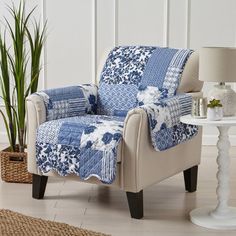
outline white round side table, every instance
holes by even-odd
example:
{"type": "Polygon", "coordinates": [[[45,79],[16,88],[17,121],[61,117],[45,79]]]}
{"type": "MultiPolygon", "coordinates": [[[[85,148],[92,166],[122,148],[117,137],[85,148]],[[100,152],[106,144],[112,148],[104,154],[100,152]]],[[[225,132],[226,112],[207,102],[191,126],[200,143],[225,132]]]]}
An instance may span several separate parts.
{"type": "Polygon", "coordinates": [[[218,169],[217,175],[218,185],[216,191],[218,202],[217,207],[203,207],[195,209],[190,212],[190,218],[193,223],[200,226],[213,229],[236,229],[236,207],[229,207],[228,204],[229,195],[230,191],[229,182],[229,169],[230,161],[229,152],[230,144],[228,135],[228,131],[231,126],[236,126],[236,117],[225,117],[219,121],[210,121],[206,119],[195,119],[190,115],[182,116],[179,120],[183,123],[201,126],[213,126],[217,127],[219,131],[218,142],[217,141],[218,155],[217,159],[218,169]]]}

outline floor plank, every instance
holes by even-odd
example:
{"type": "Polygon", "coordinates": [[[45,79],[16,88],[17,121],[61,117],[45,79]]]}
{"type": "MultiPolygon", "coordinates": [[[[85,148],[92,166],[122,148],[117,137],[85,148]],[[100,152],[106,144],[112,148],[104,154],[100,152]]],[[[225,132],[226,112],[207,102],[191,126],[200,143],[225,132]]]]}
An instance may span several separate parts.
{"type": "MultiPolygon", "coordinates": [[[[198,236],[215,236],[219,235],[227,236],[236,235],[236,231],[223,231],[211,230],[196,226],[189,221],[189,211],[197,207],[208,205],[214,205],[216,202],[216,177],[217,166],[215,161],[217,152],[215,147],[203,147],[202,158],[202,162],[199,168],[199,176],[198,191],[195,193],[186,193],[184,190],[184,183],[182,174],[177,175],[156,185],[150,187],[144,190],[144,211],[145,217],[141,220],[135,220],[130,218],[125,193],[117,189],[82,183],[59,178],[49,178],[44,200],[36,200],[31,198],[31,185],[25,184],[11,184],[0,181],[0,208],[10,209],[28,215],[36,217],[64,222],[69,224],[107,233],[116,236],[143,236],[141,235],[150,236],[158,235],[167,236],[181,236],[185,235],[198,236]]],[[[230,181],[231,187],[230,204],[236,206],[236,148],[232,148],[230,153],[233,158],[231,160],[231,177],[230,181]]]]}

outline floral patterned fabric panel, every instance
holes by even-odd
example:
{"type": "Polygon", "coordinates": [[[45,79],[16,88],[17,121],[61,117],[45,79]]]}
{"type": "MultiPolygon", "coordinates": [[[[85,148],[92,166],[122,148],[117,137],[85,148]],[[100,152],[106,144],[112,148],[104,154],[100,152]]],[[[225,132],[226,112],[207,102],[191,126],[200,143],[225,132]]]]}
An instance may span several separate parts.
{"type": "Polygon", "coordinates": [[[139,106],[141,106],[145,104],[152,104],[158,102],[163,99],[167,98],[168,96],[168,91],[167,89],[163,89],[161,90],[157,87],[152,86],[148,86],[146,87],[140,86],[137,95],[137,102],[139,106]]]}
{"type": "Polygon", "coordinates": [[[84,84],[79,86],[82,88],[86,101],[85,110],[87,114],[96,114],[97,112],[97,103],[98,91],[98,87],[94,84],[84,84]]]}
{"type": "Polygon", "coordinates": [[[46,173],[52,170],[56,171],[59,175],[64,176],[71,174],[75,174],[85,180],[93,176],[97,177],[101,181],[108,184],[114,181],[116,174],[116,167],[117,149],[122,137],[124,118],[118,117],[95,115],[86,115],[45,122],[37,129],[36,152],[36,158],[38,167],[41,172],[46,173]]]}
{"type": "Polygon", "coordinates": [[[109,54],[104,66],[103,70],[101,74],[100,83],[113,84],[133,84],[138,86],[140,82],[146,65],[148,61],[156,47],[140,46],[121,46],[119,47],[115,47],[109,54]]]}
{"type": "Polygon", "coordinates": [[[98,178],[102,182],[107,184],[111,184],[115,179],[116,175],[117,159],[117,154],[118,146],[122,138],[124,122],[124,117],[109,119],[111,118],[104,119],[97,124],[92,124],[85,129],[82,135],[81,140],[80,146],[81,150],[80,169],[80,177],[85,180],[86,180],[93,176],[98,178]]]}
{"type": "Polygon", "coordinates": [[[149,128],[153,147],[157,151],[161,151],[166,150],[177,145],[193,138],[198,132],[197,126],[182,124],[184,123],[180,123],[180,117],[191,113],[191,109],[192,99],[191,95],[184,94],[180,95],[174,96],[170,98],[164,99],[154,103],[149,103],[139,106],[147,113],[149,122],[149,128]]]}

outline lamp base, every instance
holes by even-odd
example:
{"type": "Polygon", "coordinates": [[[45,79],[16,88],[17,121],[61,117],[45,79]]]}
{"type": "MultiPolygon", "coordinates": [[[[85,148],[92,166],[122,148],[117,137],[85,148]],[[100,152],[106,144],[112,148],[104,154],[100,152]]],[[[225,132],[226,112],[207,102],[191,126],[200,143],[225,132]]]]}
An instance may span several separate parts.
{"type": "Polygon", "coordinates": [[[234,116],[236,112],[236,94],[234,90],[232,89],[230,85],[225,85],[224,83],[220,83],[222,84],[215,85],[213,89],[209,91],[207,98],[208,98],[208,101],[215,99],[220,100],[222,105],[223,105],[223,115],[226,116],[234,116]]]}

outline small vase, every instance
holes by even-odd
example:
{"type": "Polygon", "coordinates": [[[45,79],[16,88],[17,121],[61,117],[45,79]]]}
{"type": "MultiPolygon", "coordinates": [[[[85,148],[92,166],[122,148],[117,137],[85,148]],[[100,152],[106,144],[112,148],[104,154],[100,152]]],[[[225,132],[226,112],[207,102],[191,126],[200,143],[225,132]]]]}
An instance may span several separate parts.
{"type": "Polygon", "coordinates": [[[221,107],[217,107],[213,108],[208,108],[207,111],[207,119],[210,120],[214,121],[221,120],[223,117],[223,108],[221,107]]]}

